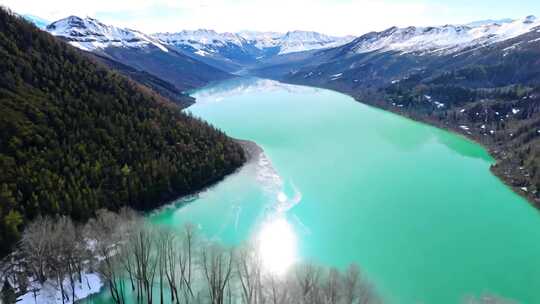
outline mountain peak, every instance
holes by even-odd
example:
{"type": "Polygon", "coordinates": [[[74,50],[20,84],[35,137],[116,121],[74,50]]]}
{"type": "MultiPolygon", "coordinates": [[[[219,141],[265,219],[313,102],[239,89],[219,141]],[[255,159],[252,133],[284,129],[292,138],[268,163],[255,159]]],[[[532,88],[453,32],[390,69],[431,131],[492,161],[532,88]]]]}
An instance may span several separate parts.
{"type": "Polygon", "coordinates": [[[465,26],[470,27],[479,27],[489,25],[500,25],[514,22],[515,20],[508,18],[504,18],[502,19],[490,19],[474,21],[469,23],[465,24],[465,26]]]}
{"type": "Polygon", "coordinates": [[[111,25],[107,25],[94,18],[88,17],[82,18],[74,15],[56,21],[47,26],[46,30],[52,34],[63,38],[70,42],[70,44],[87,51],[92,51],[109,47],[142,47],[153,46],[157,47],[163,51],[167,52],[168,50],[154,39],[138,31],[129,29],[116,27],[111,25]]]}
{"type": "Polygon", "coordinates": [[[345,44],[353,40],[355,38],[350,36],[344,37],[336,37],[327,35],[312,31],[306,31],[297,30],[288,32],[280,38],[278,44],[280,48],[279,54],[283,54],[318,49],[334,47],[345,44]]]}

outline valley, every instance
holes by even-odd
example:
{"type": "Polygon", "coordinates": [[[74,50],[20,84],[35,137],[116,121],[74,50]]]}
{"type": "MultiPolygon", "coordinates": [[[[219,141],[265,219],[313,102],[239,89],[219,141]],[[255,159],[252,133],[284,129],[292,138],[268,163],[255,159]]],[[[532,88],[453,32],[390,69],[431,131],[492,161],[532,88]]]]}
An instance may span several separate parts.
{"type": "MultiPolygon", "coordinates": [[[[202,30],[146,35],[140,41],[123,38],[118,32],[126,31],[134,36],[143,34],[106,26],[98,21],[73,17],[55,22],[47,30],[77,46],[163,78],[174,83],[174,78],[164,78],[160,72],[140,64],[145,60],[130,55],[143,44],[160,51],[170,50],[227,73],[221,79],[244,75],[252,75],[297,84],[326,88],[347,94],[362,102],[465,135],[487,147],[498,162],[491,170],[517,192],[535,205],[540,204],[540,182],[539,131],[540,68],[537,59],[540,54],[540,22],[533,15],[520,19],[488,20],[462,25],[446,25],[438,27],[393,27],[381,32],[373,32],[357,37],[334,37],[312,32],[293,31],[288,33],[262,32],[219,33],[212,30],[202,30]],[[89,37],[84,31],[89,26],[97,32],[110,33],[89,37]]],[[[209,78],[196,83],[201,84],[221,80],[218,78],[209,78]]],[[[182,92],[193,88],[193,84],[179,87],[182,92]]]]}
{"type": "Polygon", "coordinates": [[[145,32],[102,22],[98,18],[70,16],[51,22],[31,14],[17,14],[1,7],[0,12],[0,52],[3,56],[0,95],[0,246],[1,302],[101,303],[180,302],[172,275],[179,275],[186,303],[260,303],[329,303],[540,303],[535,287],[540,281],[539,254],[540,218],[534,207],[540,208],[540,20],[533,16],[430,26],[395,26],[358,35],[328,35],[314,31],[219,31],[208,29],[145,32]],[[194,253],[198,283],[184,281],[187,249],[191,274],[192,244],[186,245],[185,235],[194,232],[198,239],[194,253]],[[275,299],[277,289],[284,294],[281,302],[275,299]],[[144,267],[133,271],[134,259],[144,267]],[[352,280],[360,282],[358,286],[345,287],[352,280]]]}

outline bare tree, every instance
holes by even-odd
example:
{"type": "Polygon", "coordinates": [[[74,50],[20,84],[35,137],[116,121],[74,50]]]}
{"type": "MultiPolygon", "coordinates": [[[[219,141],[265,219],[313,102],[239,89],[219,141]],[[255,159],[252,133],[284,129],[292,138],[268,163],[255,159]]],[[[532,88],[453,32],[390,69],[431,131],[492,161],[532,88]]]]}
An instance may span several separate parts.
{"type": "Polygon", "coordinates": [[[258,304],[264,302],[264,298],[262,278],[262,262],[256,250],[250,246],[239,249],[236,259],[236,267],[237,277],[240,284],[243,303],[250,304],[258,304]]]}
{"type": "MultiPolygon", "coordinates": [[[[336,268],[326,269],[310,263],[297,265],[285,274],[277,274],[263,270],[261,258],[257,249],[248,244],[237,251],[226,249],[213,242],[197,242],[196,229],[189,224],[180,233],[167,229],[145,225],[135,212],[125,209],[116,214],[105,210],[98,211],[95,219],[90,220],[82,230],[67,217],[60,217],[56,219],[40,218],[28,226],[21,243],[22,257],[11,256],[0,264],[3,281],[21,291],[27,284],[26,272],[42,282],[55,280],[64,301],[76,301],[75,285],[82,282],[82,273],[88,270],[84,263],[92,256],[99,272],[105,281],[115,303],[124,304],[129,301],[152,304],[159,296],[159,302],[230,304],[234,303],[257,304],[373,304],[381,302],[372,285],[362,277],[359,268],[352,264],[343,275],[336,268]],[[131,289],[132,299],[127,299],[126,285],[131,289]]],[[[483,297],[479,299],[469,299],[469,304],[481,303],[486,304],[510,303],[494,297],[483,297]]]]}
{"type": "Polygon", "coordinates": [[[341,277],[338,270],[332,267],[328,272],[327,276],[324,279],[322,287],[322,291],[324,296],[324,303],[331,304],[336,304],[340,303],[342,295],[341,277]]]}
{"type": "Polygon", "coordinates": [[[52,251],[51,251],[53,232],[53,221],[49,218],[38,217],[38,218],[29,224],[24,231],[21,242],[22,250],[26,253],[28,265],[32,273],[40,283],[44,283],[49,275],[48,262],[51,258],[52,251]]]}
{"type": "Polygon", "coordinates": [[[288,277],[282,277],[276,274],[272,273],[268,273],[264,275],[265,281],[265,287],[266,296],[265,298],[268,303],[273,304],[280,304],[293,303],[291,295],[294,294],[291,290],[294,285],[293,282],[288,282],[288,277]]]}
{"type": "MultiPolygon", "coordinates": [[[[178,272],[177,276],[179,279],[179,284],[176,284],[176,293],[178,288],[181,288],[183,294],[185,303],[190,303],[196,296],[193,287],[193,281],[195,261],[194,260],[196,244],[196,235],[194,226],[190,224],[184,225],[181,242],[175,245],[178,246],[176,260],[179,267],[176,268],[178,272]]],[[[178,296],[177,298],[179,302],[178,296]]]]}
{"type": "Polygon", "coordinates": [[[375,293],[374,289],[370,283],[362,278],[358,266],[355,264],[351,264],[346,271],[342,281],[343,281],[343,296],[345,304],[370,304],[381,303],[381,301],[377,294],[375,293]]]}
{"type": "Polygon", "coordinates": [[[98,269],[100,273],[106,280],[113,299],[116,303],[125,303],[125,295],[124,276],[129,277],[132,290],[135,290],[135,262],[134,253],[131,249],[130,244],[125,240],[132,240],[132,236],[136,233],[141,225],[141,221],[133,211],[126,209],[122,209],[118,214],[105,210],[99,210],[94,219],[92,219],[86,224],[83,235],[87,242],[92,245],[94,254],[97,254],[97,259],[100,265],[98,269]]]}
{"type": "Polygon", "coordinates": [[[191,288],[193,273],[193,257],[194,249],[196,241],[195,227],[191,224],[184,225],[184,243],[183,245],[185,250],[183,262],[185,272],[184,279],[185,284],[187,289],[191,296],[193,296],[192,286],[191,288]]]}
{"type": "Polygon", "coordinates": [[[299,301],[302,303],[311,304],[320,302],[319,290],[319,286],[321,274],[321,269],[313,264],[312,263],[308,263],[303,265],[297,265],[295,273],[296,277],[296,281],[298,289],[298,293],[299,301]]]}
{"type": "Polygon", "coordinates": [[[225,291],[230,281],[233,268],[234,255],[232,250],[227,250],[215,245],[205,246],[201,251],[202,265],[209,293],[210,299],[212,304],[223,304],[225,300],[225,291]]]}

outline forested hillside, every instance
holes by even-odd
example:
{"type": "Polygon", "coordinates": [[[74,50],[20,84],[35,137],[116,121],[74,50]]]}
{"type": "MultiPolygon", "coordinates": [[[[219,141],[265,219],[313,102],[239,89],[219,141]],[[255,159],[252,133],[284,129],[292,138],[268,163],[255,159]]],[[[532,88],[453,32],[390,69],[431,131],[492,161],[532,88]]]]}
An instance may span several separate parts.
{"type": "Polygon", "coordinates": [[[0,9],[0,246],[2,255],[11,248],[27,221],[39,215],[68,215],[77,220],[86,220],[99,208],[117,209],[127,205],[140,209],[155,207],[166,200],[201,188],[233,171],[242,164],[245,158],[241,147],[223,133],[204,122],[184,114],[166,99],[118,74],[96,64],[71,47],[4,9],[0,9]]]}

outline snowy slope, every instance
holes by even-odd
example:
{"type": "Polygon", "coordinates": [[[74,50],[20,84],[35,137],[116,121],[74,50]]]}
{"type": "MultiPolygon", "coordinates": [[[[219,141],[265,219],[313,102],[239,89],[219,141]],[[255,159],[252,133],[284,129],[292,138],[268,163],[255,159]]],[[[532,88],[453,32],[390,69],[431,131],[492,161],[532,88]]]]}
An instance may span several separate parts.
{"type": "Polygon", "coordinates": [[[53,304],[58,303],[71,304],[76,302],[100,291],[103,286],[103,282],[99,275],[95,273],[88,273],[82,272],[82,283],[75,281],[75,299],[71,298],[71,285],[67,277],[63,282],[64,288],[68,291],[67,293],[70,298],[62,300],[61,293],[55,281],[51,280],[46,281],[43,285],[36,283],[34,283],[29,286],[29,290],[36,290],[35,293],[31,291],[19,297],[16,303],[23,304],[31,304],[42,303],[53,304]]]}
{"type": "MultiPolygon", "coordinates": [[[[52,34],[63,38],[76,47],[88,51],[98,51],[109,47],[138,48],[154,46],[165,52],[172,49],[188,55],[206,60],[210,64],[214,63],[207,60],[217,60],[229,64],[246,64],[267,56],[272,56],[296,52],[334,47],[350,42],[354,37],[334,37],[314,32],[300,31],[294,31],[286,33],[245,31],[238,33],[219,33],[213,30],[204,29],[194,30],[185,30],[174,33],[159,33],[148,35],[135,30],[121,28],[105,24],[90,17],[83,18],[71,16],[64,19],[59,20],[47,26],[46,30],[52,34]]],[[[220,64],[212,64],[220,68],[220,64]]]]}
{"type": "Polygon", "coordinates": [[[231,33],[218,33],[213,30],[201,29],[192,31],[186,30],[175,33],[158,33],[151,35],[156,39],[168,44],[185,44],[197,49],[201,49],[210,46],[221,47],[230,44],[241,46],[248,42],[245,39],[238,35],[231,33]]]}
{"type": "Polygon", "coordinates": [[[168,52],[167,48],[155,39],[147,35],[135,30],[119,28],[114,26],[106,25],[95,19],[87,17],[83,19],[75,16],[71,16],[64,19],[59,20],[47,26],[46,30],[56,36],[62,37],[69,41],[74,46],[87,51],[93,51],[110,47],[140,48],[152,45],[160,49],[165,52],[168,52]]]}
{"type": "Polygon", "coordinates": [[[176,33],[159,33],[151,35],[164,44],[174,45],[175,47],[184,46],[193,48],[194,52],[202,56],[210,55],[208,53],[218,53],[220,48],[230,47],[232,45],[243,49],[255,48],[262,52],[266,49],[273,48],[278,48],[278,54],[284,54],[339,46],[347,43],[353,40],[352,36],[344,37],[337,37],[329,36],[315,32],[301,31],[292,31],[284,34],[273,32],[261,32],[245,31],[237,33],[218,33],[212,30],[201,30],[192,31],[183,31],[176,33]]]}
{"type": "Polygon", "coordinates": [[[160,33],[152,34],[152,37],[164,45],[168,45],[177,48],[186,50],[203,57],[217,55],[222,52],[230,52],[234,49],[237,53],[248,52],[249,45],[248,41],[239,35],[232,33],[218,33],[214,30],[200,29],[198,30],[186,30],[175,33],[160,33]]]}
{"type": "Polygon", "coordinates": [[[271,48],[278,46],[279,40],[283,35],[282,33],[274,32],[268,32],[246,31],[242,31],[237,34],[250,42],[256,47],[260,49],[271,48]]]}
{"type": "Polygon", "coordinates": [[[315,32],[305,31],[291,31],[282,36],[278,40],[278,45],[280,48],[279,54],[284,54],[326,48],[336,47],[348,43],[355,38],[351,36],[341,37],[334,37],[315,32]]]}
{"type": "Polygon", "coordinates": [[[355,53],[364,53],[376,51],[400,51],[404,53],[435,54],[444,55],[452,53],[468,48],[479,46],[483,46],[513,38],[526,33],[540,26],[540,20],[533,16],[529,16],[519,20],[500,22],[493,22],[485,21],[472,23],[468,25],[448,25],[437,27],[413,27],[401,28],[393,27],[381,32],[374,32],[366,34],[354,40],[351,44],[351,50],[355,53]]]}

